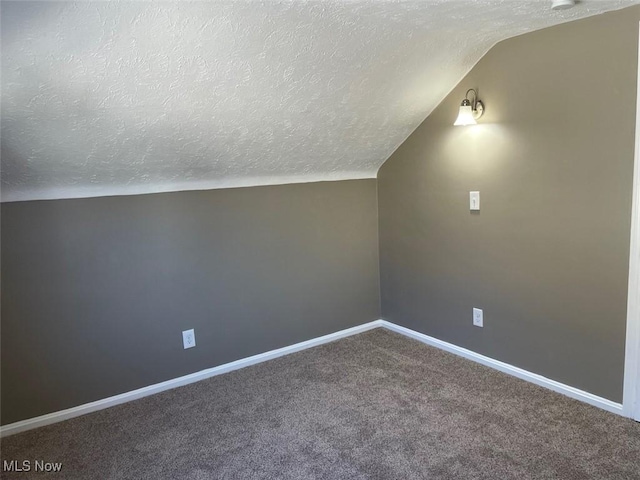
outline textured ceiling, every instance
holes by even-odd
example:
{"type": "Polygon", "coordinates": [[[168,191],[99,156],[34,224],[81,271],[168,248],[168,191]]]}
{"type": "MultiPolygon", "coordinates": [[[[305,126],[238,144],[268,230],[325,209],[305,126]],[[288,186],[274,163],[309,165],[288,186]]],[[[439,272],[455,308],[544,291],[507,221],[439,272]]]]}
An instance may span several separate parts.
{"type": "Polygon", "coordinates": [[[584,0],[571,10],[551,11],[548,0],[513,0],[299,1],[151,2],[2,2],[2,201],[93,196],[372,177],[392,152],[422,121],[488,49],[498,41],[520,33],[638,3],[632,0],[584,0]]]}

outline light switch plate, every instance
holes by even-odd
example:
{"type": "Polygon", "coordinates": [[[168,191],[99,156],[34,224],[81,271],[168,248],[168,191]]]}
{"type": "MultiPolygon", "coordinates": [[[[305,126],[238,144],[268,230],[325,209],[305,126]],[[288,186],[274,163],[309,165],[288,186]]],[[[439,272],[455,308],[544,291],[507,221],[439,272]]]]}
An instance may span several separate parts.
{"type": "Polygon", "coordinates": [[[471,191],[470,194],[470,210],[473,211],[479,211],[480,209],[480,192],[478,191],[471,191]]]}

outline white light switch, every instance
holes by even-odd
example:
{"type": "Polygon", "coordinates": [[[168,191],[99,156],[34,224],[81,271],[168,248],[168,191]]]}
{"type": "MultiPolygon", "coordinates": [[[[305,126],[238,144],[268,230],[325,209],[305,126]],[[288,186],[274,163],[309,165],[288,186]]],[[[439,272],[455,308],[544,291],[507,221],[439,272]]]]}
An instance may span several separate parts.
{"type": "Polygon", "coordinates": [[[470,194],[470,210],[473,211],[479,211],[480,209],[480,192],[478,191],[471,191],[470,194]]]}

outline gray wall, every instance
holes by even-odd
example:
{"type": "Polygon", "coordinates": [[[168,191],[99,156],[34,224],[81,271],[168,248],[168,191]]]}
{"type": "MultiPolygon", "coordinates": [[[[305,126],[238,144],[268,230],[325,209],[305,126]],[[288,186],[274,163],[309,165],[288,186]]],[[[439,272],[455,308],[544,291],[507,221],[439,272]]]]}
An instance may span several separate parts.
{"type": "Polygon", "coordinates": [[[2,424],[8,423],[85,403],[343,329],[379,318],[379,291],[376,180],[350,181],[121,197],[2,204],[2,424]],[[195,327],[197,347],[183,351],[181,330],[195,327]]]}
{"type": "Polygon", "coordinates": [[[639,6],[515,37],[495,46],[384,165],[379,173],[379,207],[382,307],[382,318],[618,402],[622,400],[622,393],[634,138],[639,6]],[[487,110],[479,126],[452,127],[458,107],[468,88],[478,88],[487,110]],[[469,194],[473,189],[481,192],[481,213],[469,213],[469,194]],[[484,308],[484,329],[472,326],[472,307],[484,308]]]}

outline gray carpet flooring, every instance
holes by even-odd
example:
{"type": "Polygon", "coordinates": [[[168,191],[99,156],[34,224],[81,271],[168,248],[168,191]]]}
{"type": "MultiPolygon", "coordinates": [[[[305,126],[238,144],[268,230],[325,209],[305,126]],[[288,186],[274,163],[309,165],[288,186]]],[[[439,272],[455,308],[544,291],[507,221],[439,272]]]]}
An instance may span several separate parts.
{"type": "Polygon", "coordinates": [[[133,402],[7,438],[2,441],[2,459],[55,461],[64,463],[60,474],[4,474],[1,478],[128,479],[528,479],[640,479],[640,424],[595,408],[384,330],[379,329],[133,402]]]}

